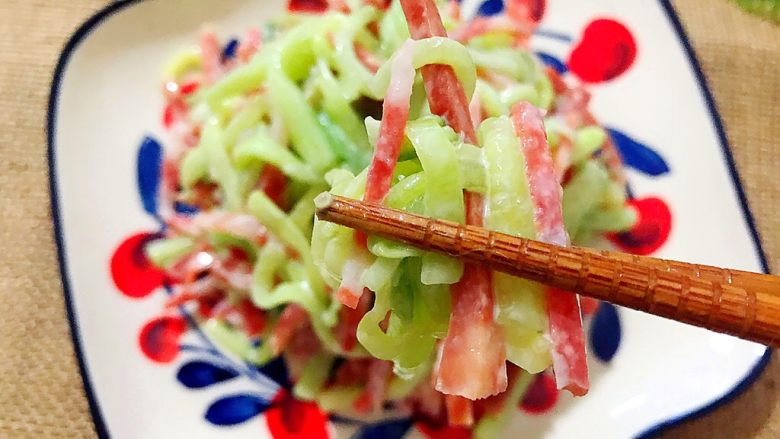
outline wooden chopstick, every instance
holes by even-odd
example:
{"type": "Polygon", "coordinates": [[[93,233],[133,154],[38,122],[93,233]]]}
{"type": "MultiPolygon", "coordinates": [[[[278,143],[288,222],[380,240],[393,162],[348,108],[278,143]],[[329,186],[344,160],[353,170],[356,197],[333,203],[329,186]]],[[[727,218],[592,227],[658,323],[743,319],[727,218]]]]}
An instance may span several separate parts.
{"type": "Polygon", "coordinates": [[[495,270],[536,281],[547,285],[681,322],[736,336],[770,346],[780,347],[780,277],[742,271],[576,247],[562,247],[447,221],[439,220],[324,193],[315,200],[318,218],[427,250],[446,254],[464,260],[484,264],[495,270]]]}

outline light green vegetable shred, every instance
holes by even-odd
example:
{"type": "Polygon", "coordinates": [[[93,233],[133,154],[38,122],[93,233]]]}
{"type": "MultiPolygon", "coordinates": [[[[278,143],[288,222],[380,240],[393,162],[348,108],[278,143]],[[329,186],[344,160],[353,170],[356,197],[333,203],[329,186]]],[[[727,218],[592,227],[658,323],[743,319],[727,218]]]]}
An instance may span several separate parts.
{"type": "MultiPolygon", "coordinates": [[[[526,101],[546,111],[545,124],[551,152],[563,182],[563,220],[574,244],[583,244],[604,233],[628,230],[636,221],[636,212],[627,206],[625,186],[602,156],[609,134],[594,122],[575,124],[557,111],[561,101],[542,62],[509,31],[497,29],[461,42],[439,36],[411,42],[402,7],[396,0],[385,11],[364,0],[346,0],[352,13],[330,10],[322,14],[288,14],[262,27],[262,45],[254,55],[238,54],[212,73],[208,51],[190,49],[173,58],[164,71],[166,81],[198,83],[197,91],[168,99],[188,110],[171,131],[180,144],[166,155],[162,216],[166,223],[166,236],[145,246],[149,261],[185,280],[173,287],[177,299],[183,297],[210,341],[240,361],[262,366],[281,354],[290,366],[295,397],[316,403],[326,412],[357,415],[355,402],[364,397],[365,382],[337,382],[337,370],[355,360],[392,362],[393,375],[387,378],[384,400],[398,402],[416,399],[437,373],[438,348],[450,329],[452,285],[462,280],[462,262],[374,236],[364,239],[353,230],[316,219],[314,199],[323,191],[355,199],[363,199],[382,122],[383,101],[392,82],[394,57],[409,56],[415,72],[409,115],[391,185],[382,202],[389,207],[462,224],[466,222],[465,190],[481,194],[485,228],[525,238],[537,238],[526,160],[510,116],[513,106],[526,101]],[[466,98],[479,108],[476,146],[448,126],[444,118],[431,114],[421,68],[435,64],[451,66],[463,88],[466,98]],[[363,296],[354,311],[338,302],[345,284],[352,282],[363,296]],[[194,213],[174,213],[175,202],[190,203],[194,213]],[[215,295],[220,299],[212,314],[201,311],[215,295]]],[[[497,438],[536,375],[552,363],[544,288],[536,283],[496,273],[492,276],[496,320],[505,335],[507,360],[523,369],[500,409],[480,418],[473,433],[476,438],[497,438]]],[[[443,22],[453,36],[464,24],[442,7],[443,22]]]]}

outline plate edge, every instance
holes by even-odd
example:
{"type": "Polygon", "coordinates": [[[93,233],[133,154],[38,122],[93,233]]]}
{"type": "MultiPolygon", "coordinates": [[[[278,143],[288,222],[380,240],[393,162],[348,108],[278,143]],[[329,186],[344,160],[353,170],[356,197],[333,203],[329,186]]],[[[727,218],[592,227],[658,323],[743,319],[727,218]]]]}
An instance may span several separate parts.
{"type": "MultiPolygon", "coordinates": [[[[696,78],[699,90],[708,108],[711,121],[717,133],[720,145],[742,212],[743,218],[746,222],[761,266],[762,272],[769,273],[769,265],[748,199],[744,190],[743,182],[736,165],[728,138],[725,131],[724,125],[706,77],[697,58],[696,53],[673,5],[670,0],[658,0],[660,5],[664,12],[667,19],[674,30],[696,78]]],[[[645,430],[637,436],[637,439],[648,439],[657,437],[663,432],[686,421],[696,419],[713,412],[720,407],[732,401],[751,386],[762,374],[771,359],[773,352],[771,348],[766,348],[764,354],[744,377],[730,390],[713,401],[695,409],[659,423],[645,430]]]]}
{"type": "Polygon", "coordinates": [[[59,100],[61,80],[73,53],[84,39],[102,22],[114,14],[142,0],[117,0],[100,9],[78,27],[68,39],[61,52],[53,73],[47,110],[46,133],[50,205],[53,224],[53,231],[57,252],[57,257],[67,314],[70,333],[79,372],[95,430],[99,438],[109,438],[110,435],[94,391],[83,351],[77,316],[71,295],[59,203],[59,192],[57,179],[55,133],[57,118],[57,107],[59,100]]]}

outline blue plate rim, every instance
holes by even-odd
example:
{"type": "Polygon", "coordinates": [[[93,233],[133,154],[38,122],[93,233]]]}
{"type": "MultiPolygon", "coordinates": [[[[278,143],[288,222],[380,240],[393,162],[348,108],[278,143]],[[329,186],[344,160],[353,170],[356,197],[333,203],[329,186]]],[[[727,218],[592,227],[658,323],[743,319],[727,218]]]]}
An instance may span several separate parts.
{"type": "MultiPolygon", "coordinates": [[[[82,41],[104,21],[111,16],[133,5],[147,0],[116,0],[96,12],[71,35],[60,54],[53,74],[48,103],[46,129],[49,187],[54,236],[71,337],[90,412],[97,435],[101,438],[109,438],[110,434],[94,391],[85,357],[69,281],[59,202],[59,190],[57,185],[55,132],[57,117],[57,109],[62,79],[71,57],[82,41]]],[[[769,274],[769,266],[761,240],[725,131],[724,126],[714,99],[690,41],[670,0],[657,0],[662,7],[681,44],[693,70],[709,111],[710,118],[717,132],[724,157],[741,206],[743,217],[748,226],[763,272],[769,274]]],[[[756,381],[768,364],[772,354],[772,349],[766,349],[765,353],[743,379],[738,382],[733,389],[714,401],[699,408],[664,421],[644,431],[636,438],[643,439],[654,437],[671,427],[707,414],[736,398],[756,381]]]]}

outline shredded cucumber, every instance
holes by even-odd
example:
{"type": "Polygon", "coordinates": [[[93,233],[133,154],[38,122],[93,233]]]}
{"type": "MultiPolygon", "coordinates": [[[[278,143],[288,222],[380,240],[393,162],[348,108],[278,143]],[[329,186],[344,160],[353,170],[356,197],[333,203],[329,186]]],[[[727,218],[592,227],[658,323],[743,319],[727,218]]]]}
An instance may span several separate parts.
{"type": "Polygon", "coordinates": [[[312,358],[306,365],[302,373],[300,378],[296,383],[293,389],[293,393],[297,399],[308,401],[313,401],[322,390],[328,378],[330,371],[335,359],[332,355],[321,353],[312,358]]]}
{"type": "Polygon", "coordinates": [[[242,173],[234,166],[230,157],[228,154],[219,123],[216,119],[211,119],[206,124],[203,130],[201,141],[201,145],[197,148],[203,148],[207,159],[208,172],[211,180],[218,184],[224,197],[224,205],[227,210],[237,210],[242,207],[245,194],[243,190],[245,188],[242,182],[242,173]]]}
{"type": "Polygon", "coordinates": [[[409,29],[405,19],[403,11],[399,1],[393,1],[388,11],[381,20],[380,33],[380,45],[381,51],[388,59],[410,36],[409,29]]]}
{"type": "Polygon", "coordinates": [[[522,372],[513,385],[506,396],[501,409],[496,413],[485,416],[479,422],[474,430],[474,437],[477,439],[490,439],[500,437],[511,417],[516,413],[518,405],[535,379],[534,375],[522,372]]]}
{"type": "Polygon", "coordinates": [[[235,162],[238,167],[248,168],[254,164],[268,163],[275,166],[292,179],[310,184],[317,183],[322,181],[313,168],[300,160],[289,150],[273,141],[264,128],[258,128],[254,136],[247,138],[236,146],[234,153],[235,162]]]}
{"type": "MultiPolygon", "coordinates": [[[[465,211],[457,150],[451,142],[446,130],[436,123],[425,124],[421,124],[411,127],[407,131],[427,178],[425,180],[425,191],[423,199],[425,214],[429,216],[465,223],[465,211]]],[[[421,282],[426,285],[443,284],[455,284],[463,274],[463,266],[461,262],[439,254],[425,253],[422,258],[421,282]]]]}
{"type": "Polygon", "coordinates": [[[333,165],[335,160],[334,154],[330,148],[325,135],[311,108],[307,103],[302,93],[291,80],[286,77],[280,69],[273,69],[269,74],[267,81],[272,105],[281,115],[287,127],[291,127],[290,132],[292,139],[292,144],[297,153],[319,173],[323,173],[333,165]]]}
{"type": "Polygon", "coordinates": [[[243,109],[237,112],[228,123],[224,131],[224,138],[227,145],[231,147],[239,140],[242,135],[258,125],[262,118],[268,111],[268,105],[266,96],[262,95],[251,100],[245,104],[243,109]]]}
{"type": "Polygon", "coordinates": [[[330,413],[354,413],[353,402],[359,397],[363,391],[360,386],[354,386],[352,387],[334,387],[326,389],[319,393],[316,399],[318,405],[321,410],[330,413]]]}
{"type": "Polygon", "coordinates": [[[574,142],[574,148],[571,159],[574,164],[580,164],[602,147],[607,138],[607,133],[603,128],[596,126],[587,126],[577,130],[575,133],[574,142]]]}
{"type": "Polygon", "coordinates": [[[245,335],[239,331],[233,329],[223,322],[213,319],[208,319],[201,327],[205,334],[223,348],[232,354],[246,361],[253,361],[255,350],[250,339],[245,335]]]}
{"type": "Polygon", "coordinates": [[[564,223],[571,236],[576,237],[587,230],[588,224],[584,221],[590,213],[596,208],[607,193],[608,173],[604,167],[590,160],[576,172],[572,179],[571,183],[564,188],[563,197],[563,209],[564,223]]]}
{"type": "MultiPolygon", "coordinates": [[[[332,383],[332,372],[343,359],[372,357],[393,362],[394,376],[388,384],[386,400],[403,400],[431,378],[437,358],[436,347],[450,329],[451,287],[461,279],[464,266],[457,260],[370,235],[365,245],[354,230],[315,219],[313,199],[323,191],[355,199],[363,198],[382,122],[383,100],[388,93],[394,57],[410,55],[415,72],[409,115],[385,204],[391,208],[465,224],[465,190],[483,195],[485,228],[523,237],[537,237],[524,155],[509,116],[517,103],[527,102],[549,111],[545,124],[553,156],[560,151],[569,169],[563,196],[565,226],[577,244],[599,234],[627,230],[636,222],[636,211],[626,205],[625,186],[608,172],[601,153],[608,134],[597,125],[574,126],[554,105],[555,91],[542,63],[530,51],[518,48],[516,35],[496,29],[462,43],[438,36],[406,43],[411,35],[400,3],[394,0],[385,11],[361,0],[345,0],[350,12],[331,9],[322,14],[290,14],[263,27],[262,47],[248,62],[239,55],[209,77],[209,52],[184,51],[165,68],[166,80],[182,82],[200,78],[199,90],[182,98],[190,109],[182,126],[200,137],[197,146],[189,142],[165,158],[178,166],[177,201],[197,200],[201,211],[221,210],[236,228],[264,226],[253,243],[242,231],[209,230],[210,215],[191,217],[197,233],[183,232],[187,227],[171,227],[166,238],[147,245],[146,252],[153,264],[168,270],[195,251],[207,251],[225,266],[240,264],[243,271],[253,267],[245,288],[231,286],[225,293],[225,305],[236,306],[247,299],[265,313],[269,326],[251,339],[233,319],[212,318],[204,323],[204,332],[220,347],[247,363],[266,364],[276,354],[264,340],[272,332],[286,306],[297,305],[304,309],[318,342],[316,353],[296,370],[294,396],[317,403],[327,412],[351,413],[364,386],[346,387],[332,383]],[[468,143],[439,116],[432,115],[421,67],[435,64],[451,66],[469,99],[480,105],[477,146],[468,143]],[[358,346],[347,353],[340,338],[345,308],[337,299],[356,282],[370,290],[359,305],[371,307],[357,325],[358,346]],[[562,140],[572,141],[570,158],[561,148],[562,140]],[[270,166],[280,169],[282,177],[268,171],[270,166]],[[240,221],[249,213],[252,221],[240,221]]],[[[494,272],[495,316],[505,335],[507,359],[525,370],[512,388],[502,411],[483,417],[475,429],[475,437],[495,437],[532,381],[532,374],[545,370],[551,363],[545,293],[538,284],[494,272]]],[[[444,25],[451,33],[463,24],[453,12],[443,11],[444,25]]],[[[288,351],[287,361],[300,361],[288,351]]]]}
{"type": "Polygon", "coordinates": [[[511,48],[498,48],[490,50],[479,50],[471,49],[469,52],[477,67],[482,68],[497,73],[505,75],[520,82],[527,80],[532,74],[535,67],[533,57],[528,53],[515,50],[511,48]]]}
{"type": "Polygon", "coordinates": [[[182,77],[187,73],[199,69],[202,63],[202,60],[200,52],[197,48],[194,48],[189,50],[183,51],[170,60],[164,69],[164,76],[168,79],[176,80],[182,77]]]}
{"type": "Polygon", "coordinates": [[[264,193],[257,191],[249,196],[248,209],[257,216],[258,220],[268,228],[271,232],[294,250],[307,267],[308,287],[312,289],[314,293],[320,296],[324,294],[324,286],[312,259],[309,242],[303,233],[294,222],[277,207],[264,193]]]}
{"type": "Polygon", "coordinates": [[[396,375],[389,383],[387,391],[387,398],[391,400],[399,400],[408,397],[423,381],[430,373],[433,367],[433,361],[428,361],[413,369],[406,371],[395,370],[396,375]]]}
{"type": "MultiPolygon", "coordinates": [[[[423,40],[418,40],[413,43],[414,51],[413,64],[416,70],[426,65],[437,64],[448,65],[452,66],[456,74],[463,85],[467,99],[473,95],[476,85],[476,69],[472,59],[469,55],[468,50],[463,45],[450,39],[441,37],[433,37],[423,40]]],[[[369,85],[369,89],[375,99],[383,99],[390,81],[390,72],[392,60],[382,66],[369,85]]]]}
{"type": "Polygon", "coordinates": [[[372,75],[361,62],[358,58],[355,51],[355,39],[360,30],[376,19],[377,13],[376,9],[369,7],[361,7],[351,14],[349,22],[335,34],[333,40],[334,50],[333,57],[341,79],[341,88],[347,99],[351,101],[357,98],[365,86],[371,79],[372,75]]]}
{"type": "Polygon", "coordinates": [[[181,237],[177,238],[169,238],[152,242],[145,247],[145,251],[147,256],[152,263],[158,267],[163,268],[169,268],[183,257],[190,253],[195,249],[196,243],[192,238],[186,237],[181,237]]]}
{"type": "Polygon", "coordinates": [[[208,170],[209,158],[206,149],[201,146],[199,146],[188,152],[183,161],[180,170],[180,182],[183,187],[188,189],[193,187],[197,182],[205,178],[208,174],[208,170]]]}
{"type": "Polygon", "coordinates": [[[214,231],[207,231],[207,239],[210,245],[217,251],[234,248],[241,249],[248,258],[251,263],[255,262],[257,255],[257,250],[255,246],[246,239],[226,232],[214,231]]]}
{"type": "MultiPolygon", "coordinates": [[[[496,231],[534,239],[536,234],[533,218],[534,207],[530,195],[525,170],[525,161],[511,121],[506,117],[485,120],[480,129],[480,140],[483,145],[484,165],[488,178],[485,196],[486,209],[485,226],[496,231]]],[[[551,359],[544,335],[546,327],[545,301],[541,288],[533,283],[496,272],[494,276],[494,288],[499,311],[497,319],[506,333],[508,360],[530,372],[537,373],[549,366],[551,359]]]]}

